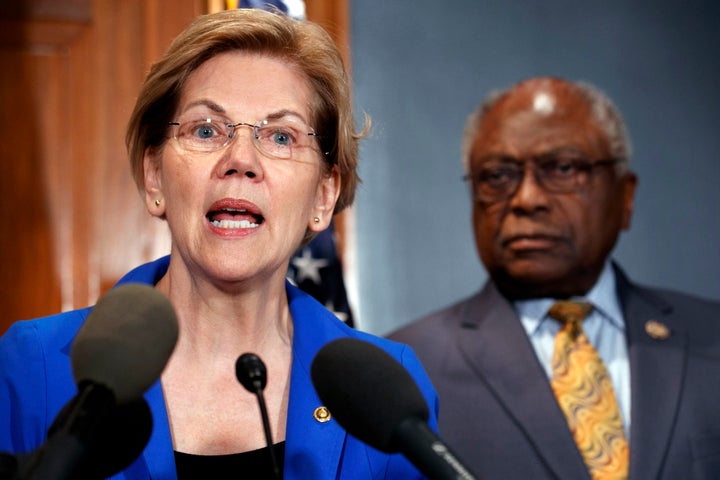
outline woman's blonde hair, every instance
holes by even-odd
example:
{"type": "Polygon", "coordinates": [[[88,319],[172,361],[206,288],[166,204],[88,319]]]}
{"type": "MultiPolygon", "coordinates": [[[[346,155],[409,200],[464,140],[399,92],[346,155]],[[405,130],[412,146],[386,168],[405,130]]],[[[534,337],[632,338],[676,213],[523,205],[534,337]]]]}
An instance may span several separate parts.
{"type": "Polygon", "coordinates": [[[358,140],[366,134],[370,124],[366,116],[364,131],[358,133],[355,128],[349,82],[340,53],[326,31],[312,22],[294,20],[282,14],[254,9],[234,9],[197,17],[172,43],[161,59],[152,66],[143,84],[127,127],[126,142],[133,177],[139,190],[144,192],[143,158],[146,152],[160,149],[167,140],[169,125],[178,107],[183,86],[190,74],[206,61],[224,52],[241,51],[261,54],[281,59],[292,65],[306,76],[314,94],[309,107],[311,124],[320,136],[319,141],[328,170],[334,165],[338,167],[341,179],[339,197],[335,207],[335,214],[352,204],[359,179],[357,172],[358,154],[358,140]]]}

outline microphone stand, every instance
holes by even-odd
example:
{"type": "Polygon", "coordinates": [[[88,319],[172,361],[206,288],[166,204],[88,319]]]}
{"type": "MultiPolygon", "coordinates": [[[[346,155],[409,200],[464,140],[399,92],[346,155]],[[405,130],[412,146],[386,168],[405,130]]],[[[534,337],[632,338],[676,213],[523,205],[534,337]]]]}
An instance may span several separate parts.
{"type": "Polygon", "coordinates": [[[257,396],[263,424],[264,431],[270,454],[275,478],[279,480],[281,479],[280,471],[273,442],[272,441],[271,432],[267,410],[263,395],[263,391],[260,387],[255,392],[257,396]]]}
{"type": "Polygon", "coordinates": [[[267,375],[265,366],[261,359],[256,355],[251,353],[245,353],[239,357],[236,363],[236,376],[240,383],[249,391],[257,396],[259,406],[261,414],[264,432],[270,454],[274,477],[278,480],[282,479],[278,462],[272,439],[270,424],[263,392],[267,382],[267,375]]]}

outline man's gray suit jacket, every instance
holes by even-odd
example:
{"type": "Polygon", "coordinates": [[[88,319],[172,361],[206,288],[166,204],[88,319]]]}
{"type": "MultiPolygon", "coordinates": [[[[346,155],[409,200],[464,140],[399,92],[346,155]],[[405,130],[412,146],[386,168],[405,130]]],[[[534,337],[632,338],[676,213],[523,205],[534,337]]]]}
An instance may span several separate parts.
{"type": "MultiPolygon", "coordinates": [[[[412,345],[439,393],[440,409],[439,420],[440,436],[467,466],[481,479],[520,480],[566,479],[577,480],[590,478],[550,386],[549,381],[511,304],[488,282],[480,292],[467,299],[422,319],[392,334],[390,338],[412,345]]],[[[672,291],[644,288],[629,281],[620,269],[615,266],[619,300],[625,317],[631,379],[630,479],[720,479],[720,304],[672,291]],[[670,335],[664,339],[647,326],[653,320],[669,328],[670,335]]]]}

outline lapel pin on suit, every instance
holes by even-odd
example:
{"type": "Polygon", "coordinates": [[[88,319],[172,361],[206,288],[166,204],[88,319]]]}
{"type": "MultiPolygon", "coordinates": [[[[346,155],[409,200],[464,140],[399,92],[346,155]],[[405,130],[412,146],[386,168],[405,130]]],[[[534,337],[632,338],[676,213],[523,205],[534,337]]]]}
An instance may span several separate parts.
{"type": "Polygon", "coordinates": [[[658,340],[665,340],[670,337],[671,333],[668,327],[662,323],[654,320],[649,320],[645,325],[645,330],[648,335],[652,338],[658,340]]]}
{"type": "Polygon", "coordinates": [[[324,423],[331,420],[332,416],[329,410],[325,406],[321,406],[314,409],[313,416],[316,421],[320,423],[324,423]]]}

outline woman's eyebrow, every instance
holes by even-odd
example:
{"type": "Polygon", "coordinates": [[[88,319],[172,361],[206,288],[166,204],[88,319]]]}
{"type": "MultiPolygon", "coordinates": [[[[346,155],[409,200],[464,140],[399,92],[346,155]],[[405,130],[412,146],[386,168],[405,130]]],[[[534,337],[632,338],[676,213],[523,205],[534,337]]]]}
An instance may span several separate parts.
{"type": "Polygon", "coordinates": [[[225,109],[220,105],[210,100],[206,99],[202,99],[191,102],[183,108],[182,113],[192,108],[199,106],[203,106],[207,107],[211,110],[218,113],[226,113],[225,109]]]}
{"type": "Polygon", "coordinates": [[[299,119],[305,123],[307,123],[306,119],[299,113],[295,111],[288,109],[283,109],[276,112],[271,112],[265,119],[272,120],[282,118],[289,116],[295,117],[299,119]]]}

